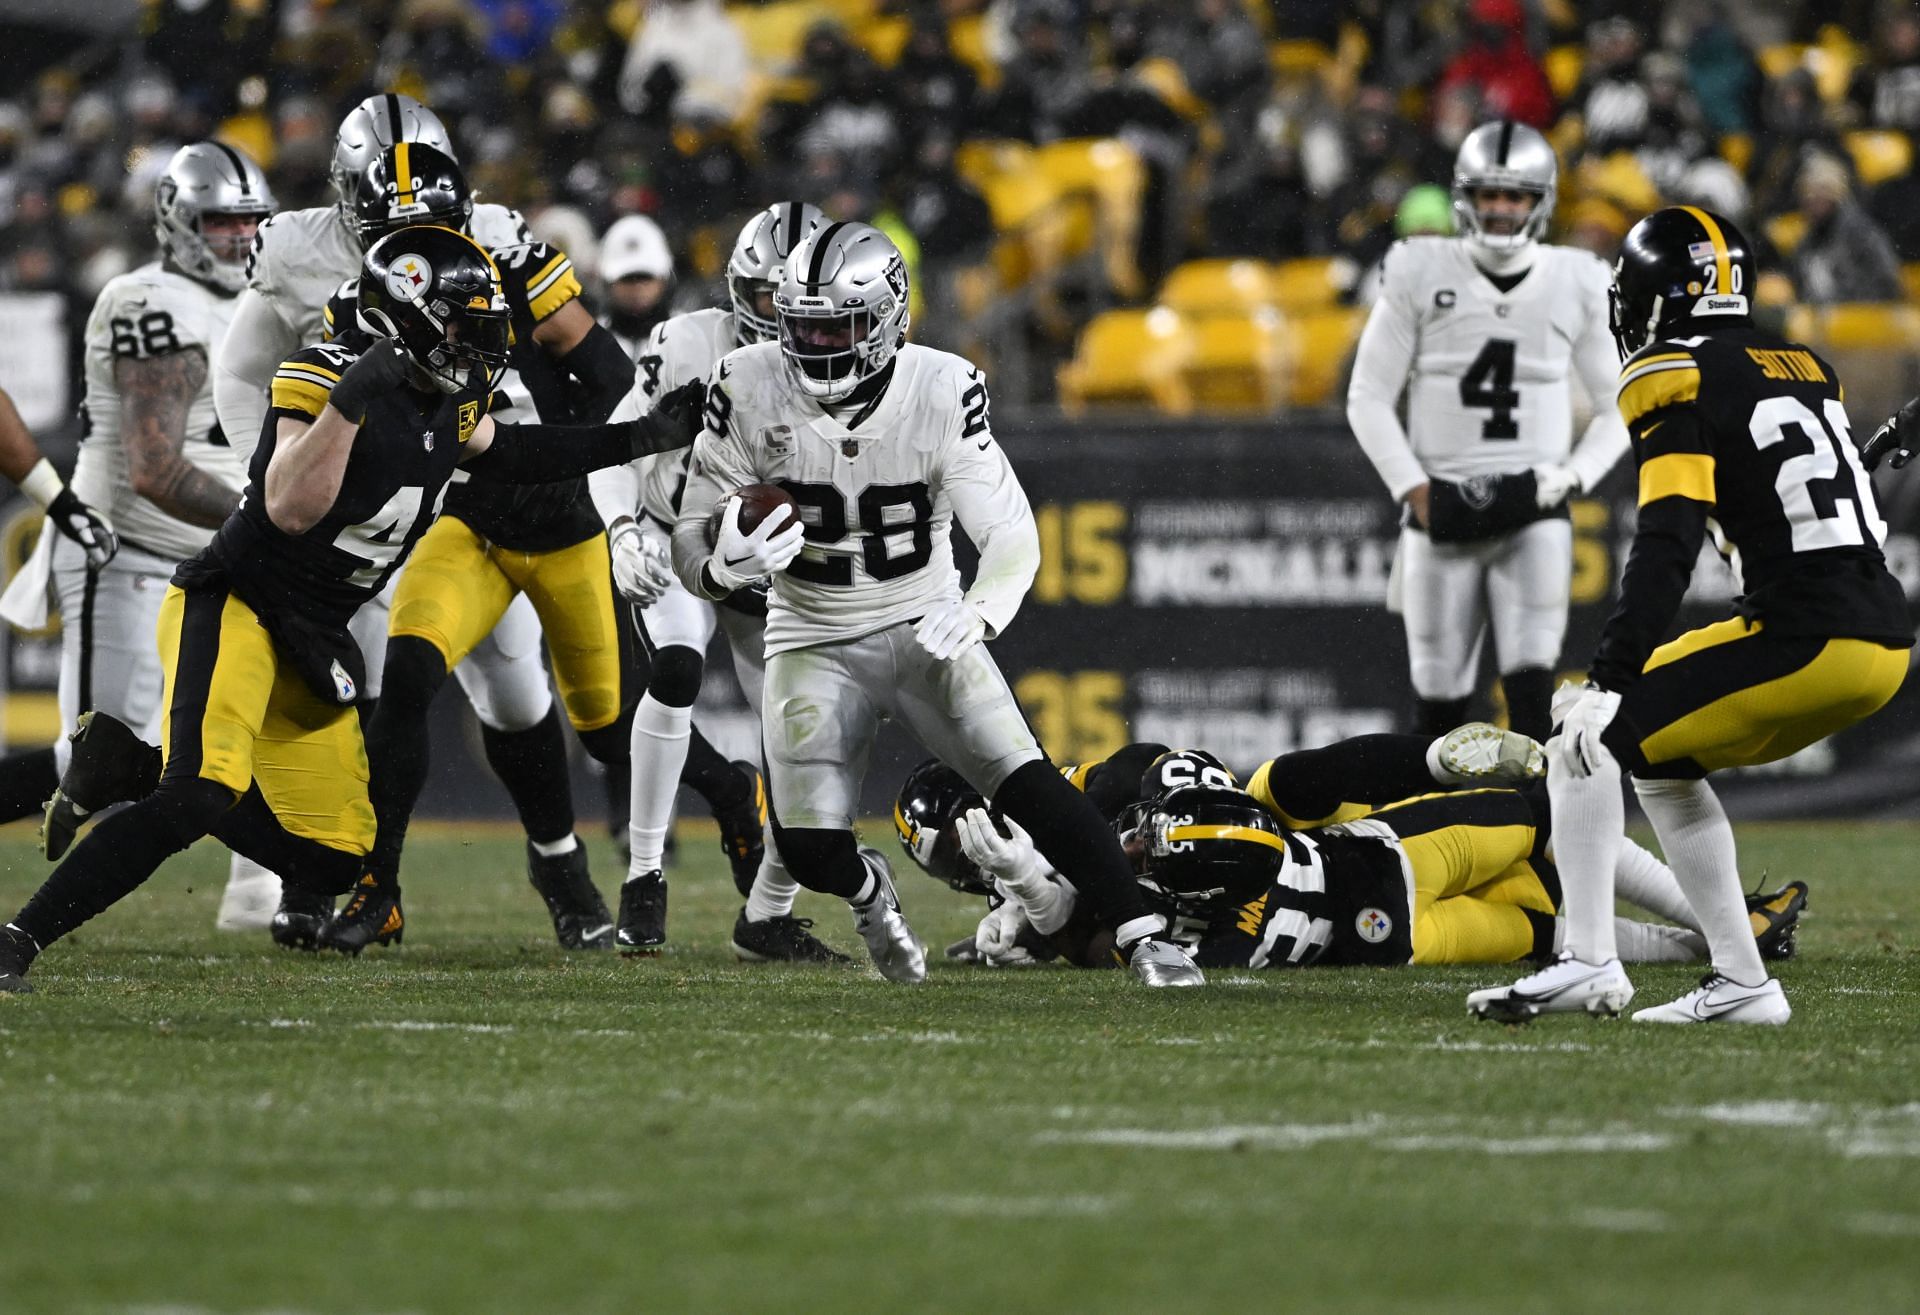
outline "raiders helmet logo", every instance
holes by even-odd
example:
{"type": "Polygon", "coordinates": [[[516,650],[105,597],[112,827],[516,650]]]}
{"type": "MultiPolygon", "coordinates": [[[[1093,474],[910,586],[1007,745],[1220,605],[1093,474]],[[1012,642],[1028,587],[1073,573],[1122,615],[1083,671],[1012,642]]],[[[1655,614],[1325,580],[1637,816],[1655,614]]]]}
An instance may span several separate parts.
{"type": "Polygon", "coordinates": [[[1493,504],[1498,481],[1498,476],[1475,476],[1462,481],[1459,486],[1462,498],[1471,509],[1478,511],[1484,511],[1493,504]]]}

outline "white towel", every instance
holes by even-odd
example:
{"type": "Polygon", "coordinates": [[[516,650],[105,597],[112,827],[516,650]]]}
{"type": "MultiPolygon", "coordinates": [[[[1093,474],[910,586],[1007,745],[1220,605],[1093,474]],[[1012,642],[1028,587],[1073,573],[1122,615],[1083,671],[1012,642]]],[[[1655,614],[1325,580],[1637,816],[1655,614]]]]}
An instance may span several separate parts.
{"type": "Polygon", "coordinates": [[[47,624],[50,609],[51,557],[52,542],[57,532],[43,521],[37,543],[25,562],[0,595],[0,617],[24,630],[39,630],[47,624]]]}

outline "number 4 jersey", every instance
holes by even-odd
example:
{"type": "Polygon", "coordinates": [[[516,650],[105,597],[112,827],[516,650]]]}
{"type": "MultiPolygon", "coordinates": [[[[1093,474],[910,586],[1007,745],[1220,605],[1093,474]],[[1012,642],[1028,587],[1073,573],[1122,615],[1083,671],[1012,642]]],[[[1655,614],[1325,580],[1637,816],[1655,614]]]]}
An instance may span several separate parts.
{"type": "Polygon", "coordinates": [[[806,540],[803,554],[775,578],[768,605],[767,655],[807,645],[855,639],[922,616],[934,603],[960,594],[950,539],[955,519],[982,551],[982,569],[966,597],[978,607],[993,637],[1013,618],[1038,563],[1037,537],[1027,497],[989,428],[987,391],[982,374],[958,356],[910,344],[900,348],[879,398],[842,416],[830,412],[792,383],[778,343],[743,346],[722,359],[710,380],[705,431],[698,437],[675,531],[675,561],[685,581],[708,556],[703,524],[712,506],[736,488],[755,481],[779,484],[799,502],[806,540]]]}

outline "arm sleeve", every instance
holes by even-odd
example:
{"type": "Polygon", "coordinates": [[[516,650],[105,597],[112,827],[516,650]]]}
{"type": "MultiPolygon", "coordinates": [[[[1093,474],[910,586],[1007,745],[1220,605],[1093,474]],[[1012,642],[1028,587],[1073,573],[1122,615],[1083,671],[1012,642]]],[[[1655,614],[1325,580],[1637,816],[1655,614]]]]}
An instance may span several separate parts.
{"type": "Polygon", "coordinates": [[[493,439],[485,451],[463,463],[462,467],[475,479],[521,484],[544,484],[590,475],[593,471],[629,462],[636,457],[685,445],[685,431],[670,432],[649,417],[616,424],[565,426],[496,423],[493,439]]]}
{"type": "Polygon", "coordinates": [[[1569,454],[1567,464],[1579,480],[1581,491],[1592,492],[1626,453],[1630,442],[1627,429],[1616,406],[1610,403],[1618,383],[1618,351],[1611,332],[1606,291],[1602,287],[1597,298],[1598,306],[1590,313],[1587,328],[1573,348],[1573,365],[1594,407],[1594,415],[1569,454]]]}
{"type": "Polygon", "coordinates": [[[578,382],[577,415],[597,421],[607,418],[627,397],[635,382],[635,367],[611,332],[596,323],[579,342],[556,362],[578,382]]]}
{"type": "Polygon", "coordinates": [[[710,378],[705,428],[695,441],[672,539],[673,567],[684,586],[698,597],[712,600],[726,595],[713,587],[704,570],[712,551],[705,537],[705,522],[713,507],[733,490],[755,481],[757,476],[736,422],[737,412],[725,392],[727,363],[723,358],[710,378]]]}
{"type": "Polygon", "coordinates": [[[959,438],[943,472],[942,484],[957,521],[980,551],[974,582],[965,595],[985,619],[990,639],[1003,633],[1021,604],[1036,575],[1041,555],[1037,530],[1028,499],[1002,449],[983,428],[975,436],[959,438]]]}
{"type": "Polygon", "coordinates": [[[211,372],[218,423],[232,447],[249,463],[258,444],[269,407],[269,395],[277,368],[301,347],[297,334],[258,290],[251,287],[239,293],[233,319],[213,358],[211,372]]]}
{"type": "Polygon", "coordinates": [[[1347,419],[1357,439],[1396,502],[1428,478],[1416,458],[1396,408],[1405,388],[1417,344],[1417,324],[1397,276],[1406,255],[1396,248],[1383,264],[1383,285],[1360,337],[1347,403],[1347,419]]]}

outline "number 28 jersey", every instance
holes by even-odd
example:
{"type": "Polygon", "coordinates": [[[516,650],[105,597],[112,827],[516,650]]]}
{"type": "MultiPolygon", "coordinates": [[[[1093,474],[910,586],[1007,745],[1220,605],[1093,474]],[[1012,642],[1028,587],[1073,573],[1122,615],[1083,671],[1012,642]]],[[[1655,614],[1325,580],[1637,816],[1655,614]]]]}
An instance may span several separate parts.
{"type": "MultiPolygon", "coordinates": [[[[778,483],[798,502],[807,541],[800,557],[775,577],[768,604],[767,655],[807,645],[855,639],[924,615],[935,603],[961,596],[950,536],[956,517],[977,545],[1001,534],[1034,539],[1030,505],[1006,457],[989,430],[986,384],[980,372],[960,357],[911,344],[900,348],[884,393],[862,410],[837,417],[792,383],[778,343],[743,346],[722,359],[709,381],[705,429],[696,441],[675,532],[674,556],[684,580],[707,555],[703,524],[714,505],[742,484],[778,483]]],[[[1005,629],[1031,581],[1036,553],[999,579],[978,578],[968,598],[981,610],[991,636],[1005,629]]]]}

